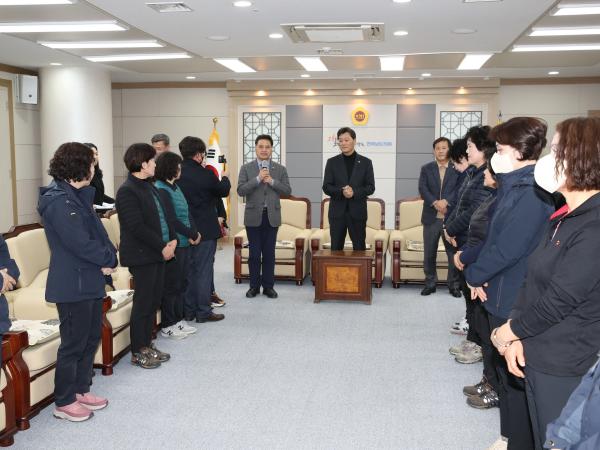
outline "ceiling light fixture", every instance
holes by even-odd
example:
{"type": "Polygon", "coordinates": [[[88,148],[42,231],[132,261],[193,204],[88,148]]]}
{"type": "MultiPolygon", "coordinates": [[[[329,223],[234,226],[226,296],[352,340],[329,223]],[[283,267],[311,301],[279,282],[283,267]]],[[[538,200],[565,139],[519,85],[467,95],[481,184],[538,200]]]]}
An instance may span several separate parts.
{"type": "Polygon", "coordinates": [[[489,2],[499,2],[503,0],[463,0],[463,3],[472,3],[489,2]]]}
{"type": "Polygon", "coordinates": [[[393,33],[394,36],[404,36],[408,35],[408,32],[404,30],[398,30],[393,33]]]}
{"type": "Polygon", "coordinates": [[[516,45],[512,48],[511,52],[532,52],[555,51],[579,51],[600,50],[600,43],[596,43],[594,44],[567,44],[545,45],[516,45]]]}
{"type": "Polygon", "coordinates": [[[300,76],[303,78],[309,78],[312,76],[309,74],[301,74],[300,76]]]}
{"type": "Polygon", "coordinates": [[[305,91],[305,95],[312,96],[316,94],[316,92],[311,89],[307,89],[309,90],[305,91]]]}
{"type": "Polygon", "coordinates": [[[279,39],[283,38],[283,34],[279,33],[272,33],[267,36],[271,39],[279,39]]]}
{"type": "Polygon", "coordinates": [[[230,37],[229,36],[221,35],[211,35],[213,36],[208,36],[207,39],[213,41],[225,41],[230,39],[230,37]]]}
{"type": "Polygon", "coordinates": [[[196,78],[196,76],[186,76],[185,78],[188,80],[195,80],[196,78]]]}
{"type": "Polygon", "coordinates": [[[411,0],[392,0],[392,2],[397,4],[406,3],[410,3],[411,0]]]}
{"type": "Polygon", "coordinates": [[[405,56],[380,56],[380,66],[382,71],[402,71],[404,67],[405,56]]]}
{"type": "Polygon", "coordinates": [[[256,96],[266,96],[267,94],[267,92],[263,90],[260,90],[255,93],[256,96]]]}
{"type": "Polygon", "coordinates": [[[559,73],[559,71],[550,71],[549,70],[548,75],[558,75],[559,73]]]}
{"type": "Polygon", "coordinates": [[[313,72],[324,71],[328,71],[328,69],[319,57],[294,57],[303,67],[306,71],[313,72]]]}
{"type": "Polygon", "coordinates": [[[51,65],[49,66],[62,66],[62,63],[55,62],[53,62],[49,64],[51,65]]]}
{"type": "Polygon", "coordinates": [[[236,58],[215,58],[214,61],[237,73],[249,73],[256,72],[254,69],[236,58]]]}
{"type": "Polygon", "coordinates": [[[150,7],[150,8],[160,13],[166,13],[187,12],[192,12],[193,10],[188,6],[182,2],[154,2],[145,4],[150,7]]]}
{"type": "Polygon", "coordinates": [[[146,41],[82,41],[78,42],[72,41],[67,42],[49,41],[38,41],[38,44],[55,49],[79,49],[122,48],[154,48],[163,47],[165,46],[155,40],[148,40],[146,41]]]}
{"type": "Polygon", "coordinates": [[[452,30],[452,32],[455,34],[472,34],[477,32],[477,30],[476,29],[468,28],[457,28],[452,30]]]}
{"type": "Polygon", "coordinates": [[[244,8],[252,6],[252,2],[251,1],[243,0],[238,0],[240,1],[235,1],[233,2],[233,6],[241,8],[244,8]]]}
{"type": "Polygon", "coordinates": [[[40,5],[62,5],[73,4],[77,2],[77,0],[0,0],[0,6],[17,6],[40,5]]]}
{"type": "Polygon", "coordinates": [[[366,94],[367,93],[360,88],[359,88],[354,91],[354,95],[359,95],[361,96],[366,94]]]}
{"type": "Polygon", "coordinates": [[[12,23],[0,23],[0,33],[32,33],[55,32],[84,32],[107,31],[123,31],[128,28],[123,25],[119,24],[115,21],[96,21],[94,22],[83,21],[79,22],[34,22],[12,23]]]}
{"type": "Polygon", "coordinates": [[[488,60],[493,54],[490,53],[486,54],[466,54],[457,69],[458,70],[477,70],[481,68],[488,60]]]}
{"type": "Polygon", "coordinates": [[[149,53],[147,54],[127,54],[113,55],[91,56],[84,57],[84,59],[94,62],[109,62],[132,61],[155,60],[180,59],[191,58],[191,57],[188,53],[149,53]]]}
{"type": "Polygon", "coordinates": [[[593,15],[600,14],[600,3],[580,3],[562,4],[562,3],[557,6],[557,10],[552,14],[555,16],[562,16],[585,15],[593,15]]]}
{"type": "Polygon", "coordinates": [[[431,77],[431,73],[422,73],[421,76],[424,77],[431,77]]]}
{"type": "Polygon", "coordinates": [[[600,27],[572,27],[550,28],[539,28],[533,28],[529,36],[535,37],[544,36],[570,36],[593,35],[600,35],[600,27]]]}

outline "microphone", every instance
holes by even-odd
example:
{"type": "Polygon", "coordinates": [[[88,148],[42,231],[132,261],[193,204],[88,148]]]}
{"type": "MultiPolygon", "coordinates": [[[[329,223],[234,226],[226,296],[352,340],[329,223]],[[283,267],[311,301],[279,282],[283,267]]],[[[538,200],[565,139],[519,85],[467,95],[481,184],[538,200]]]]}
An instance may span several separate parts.
{"type": "Polygon", "coordinates": [[[260,165],[261,169],[265,169],[269,170],[270,164],[268,160],[262,160],[261,162],[260,160],[260,165]]]}

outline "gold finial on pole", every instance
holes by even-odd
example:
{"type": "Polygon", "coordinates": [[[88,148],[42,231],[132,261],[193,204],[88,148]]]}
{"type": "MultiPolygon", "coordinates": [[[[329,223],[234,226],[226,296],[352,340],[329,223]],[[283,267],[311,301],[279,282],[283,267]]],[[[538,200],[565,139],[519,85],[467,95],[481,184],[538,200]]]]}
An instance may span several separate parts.
{"type": "Polygon", "coordinates": [[[218,118],[216,117],[215,117],[212,119],[214,126],[215,129],[218,122],[218,118]]]}

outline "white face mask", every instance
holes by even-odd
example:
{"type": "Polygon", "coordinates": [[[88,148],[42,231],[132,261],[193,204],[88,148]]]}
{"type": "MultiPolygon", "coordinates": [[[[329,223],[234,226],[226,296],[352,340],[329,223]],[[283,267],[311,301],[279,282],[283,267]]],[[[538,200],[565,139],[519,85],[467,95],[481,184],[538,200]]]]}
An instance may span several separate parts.
{"type": "Polygon", "coordinates": [[[510,156],[507,154],[502,155],[497,152],[491,157],[491,163],[493,171],[500,174],[509,173],[513,171],[514,169],[510,156]]]}
{"type": "Polygon", "coordinates": [[[557,175],[555,170],[556,164],[555,153],[551,151],[551,153],[539,159],[535,167],[534,174],[535,180],[538,185],[549,193],[554,193],[566,183],[566,177],[563,171],[559,171],[557,175]]]}

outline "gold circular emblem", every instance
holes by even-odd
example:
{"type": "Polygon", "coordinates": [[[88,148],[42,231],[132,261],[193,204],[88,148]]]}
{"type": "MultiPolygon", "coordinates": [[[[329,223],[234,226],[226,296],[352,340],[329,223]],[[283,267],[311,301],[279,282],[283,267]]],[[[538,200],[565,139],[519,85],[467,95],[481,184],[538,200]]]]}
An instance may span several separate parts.
{"type": "Polygon", "coordinates": [[[368,111],[364,108],[363,107],[359,107],[355,109],[354,109],[351,114],[352,122],[353,124],[358,126],[365,125],[367,124],[369,117],[368,111]]]}

